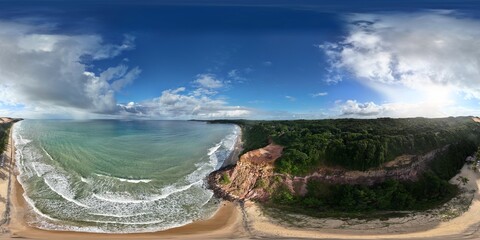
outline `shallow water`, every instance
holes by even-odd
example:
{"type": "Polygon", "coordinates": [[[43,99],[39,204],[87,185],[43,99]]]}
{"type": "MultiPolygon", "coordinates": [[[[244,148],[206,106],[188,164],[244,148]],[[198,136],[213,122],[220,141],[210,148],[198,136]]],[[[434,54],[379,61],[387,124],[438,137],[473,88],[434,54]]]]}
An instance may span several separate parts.
{"type": "Polygon", "coordinates": [[[98,232],[150,232],[180,226],[212,214],[219,207],[212,199],[213,193],[204,187],[204,178],[212,171],[218,168],[233,149],[239,130],[237,126],[185,121],[130,121],[108,120],[75,121],[65,120],[26,120],[14,125],[17,164],[20,174],[18,178],[25,190],[25,197],[31,209],[28,222],[37,227],[47,229],[98,232]]]}

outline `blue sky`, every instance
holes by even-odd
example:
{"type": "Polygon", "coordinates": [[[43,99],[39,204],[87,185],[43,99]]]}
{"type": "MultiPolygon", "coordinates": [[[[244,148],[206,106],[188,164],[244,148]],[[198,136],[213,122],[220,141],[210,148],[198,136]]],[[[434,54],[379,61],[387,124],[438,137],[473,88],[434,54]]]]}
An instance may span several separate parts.
{"type": "Polygon", "coordinates": [[[223,118],[276,119],[356,117],[366,118],[385,117],[436,117],[464,115],[478,115],[480,92],[480,4],[469,1],[347,1],[0,1],[0,100],[0,114],[30,118],[97,118],[200,119],[223,118]]]}

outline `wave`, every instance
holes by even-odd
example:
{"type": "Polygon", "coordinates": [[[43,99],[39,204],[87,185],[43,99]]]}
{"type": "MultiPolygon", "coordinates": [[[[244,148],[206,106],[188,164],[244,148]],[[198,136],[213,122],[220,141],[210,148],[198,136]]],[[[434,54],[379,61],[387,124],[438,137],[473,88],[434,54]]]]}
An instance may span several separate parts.
{"type": "MultiPolygon", "coordinates": [[[[93,220],[84,220],[84,222],[94,223],[111,224],[130,225],[151,225],[156,224],[163,223],[166,221],[162,219],[162,220],[153,221],[137,222],[125,222],[111,221],[93,220]]],[[[192,223],[190,222],[192,222],[191,220],[184,224],[192,223]]]]}
{"type": "Polygon", "coordinates": [[[222,142],[221,142],[217,144],[213,147],[208,150],[209,151],[207,155],[209,156],[216,152],[222,145],[222,142]]]}
{"type": "Polygon", "coordinates": [[[87,178],[80,177],[80,180],[85,183],[91,183],[91,180],[89,179],[85,179],[87,178]]]}
{"type": "MultiPolygon", "coordinates": [[[[136,224],[124,224],[127,225],[121,229],[116,229],[112,231],[111,230],[107,230],[101,227],[93,226],[70,226],[62,224],[58,224],[47,222],[42,222],[37,225],[38,229],[51,230],[67,231],[78,232],[103,233],[112,233],[116,234],[129,233],[135,232],[136,233],[145,233],[162,231],[168,229],[184,226],[188,224],[194,222],[191,220],[175,223],[170,223],[162,225],[163,226],[154,225],[147,227],[143,227],[140,229],[135,226],[136,224]],[[127,226],[132,226],[132,225],[136,227],[128,228],[127,226]]],[[[98,221],[90,221],[93,223],[102,223],[102,222],[98,221]]],[[[117,222],[110,222],[114,224],[120,224],[117,222]]],[[[143,223],[145,225],[149,225],[144,222],[143,223]]],[[[109,223],[104,221],[103,222],[104,223],[109,223]]]]}
{"type": "Polygon", "coordinates": [[[68,196],[60,191],[55,189],[49,181],[45,178],[44,177],[44,181],[47,186],[54,192],[60,196],[64,199],[77,205],[84,208],[90,208],[90,206],[84,204],[68,196]]]}
{"type": "Polygon", "coordinates": [[[193,186],[200,183],[204,182],[201,180],[184,186],[179,187],[169,186],[163,188],[162,191],[163,194],[160,195],[152,198],[146,199],[129,199],[124,196],[111,196],[113,195],[105,196],[99,195],[94,193],[92,196],[100,200],[109,202],[118,203],[128,204],[133,203],[145,203],[154,202],[168,197],[173,194],[185,191],[189,189],[193,186]]]}
{"type": "MultiPolygon", "coordinates": [[[[205,148],[202,159],[195,164],[195,169],[189,174],[181,176],[170,185],[158,187],[163,181],[128,177],[116,177],[112,175],[95,173],[96,169],[83,176],[71,169],[61,167],[62,160],[56,151],[51,151],[52,155],[45,149],[53,150],[50,145],[41,146],[37,139],[39,132],[26,123],[21,131],[14,131],[18,148],[19,168],[22,168],[18,177],[25,181],[27,190],[24,196],[36,220],[28,223],[43,229],[47,229],[96,232],[146,232],[162,230],[187,224],[194,219],[205,217],[207,212],[212,211],[216,203],[211,201],[214,194],[203,186],[205,177],[230,155],[239,136],[237,127],[219,141],[205,148]],[[54,193],[54,202],[39,200],[36,196],[49,197],[54,193]],[[32,200],[26,194],[30,194],[33,190],[32,200]],[[40,209],[46,211],[52,215],[43,213],[40,209]],[[25,136],[35,140],[24,139],[25,136]]],[[[103,173],[99,168],[97,171],[103,173]]]]}
{"type": "MultiPolygon", "coordinates": [[[[25,191],[22,195],[30,208],[34,211],[37,215],[50,220],[53,221],[60,221],[59,219],[53,218],[47,215],[42,212],[35,206],[35,202],[30,198],[28,196],[25,191]]],[[[23,189],[26,189],[24,184],[20,177],[21,176],[17,176],[17,180],[22,186],[23,189]]]]}
{"type": "Polygon", "coordinates": [[[137,183],[148,183],[154,180],[150,179],[129,179],[117,177],[106,175],[96,173],[94,174],[100,177],[109,178],[111,178],[122,182],[137,183]]]}
{"type": "Polygon", "coordinates": [[[112,217],[119,218],[126,218],[140,216],[149,214],[151,213],[147,213],[145,212],[143,213],[134,214],[124,215],[120,215],[104,213],[89,213],[87,214],[98,216],[112,217]]]}

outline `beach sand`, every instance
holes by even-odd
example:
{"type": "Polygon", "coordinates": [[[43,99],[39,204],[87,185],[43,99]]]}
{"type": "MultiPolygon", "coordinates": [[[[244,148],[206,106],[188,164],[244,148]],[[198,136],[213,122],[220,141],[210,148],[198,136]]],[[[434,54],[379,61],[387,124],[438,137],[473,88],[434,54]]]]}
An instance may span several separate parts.
{"type": "MultiPolygon", "coordinates": [[[[180,227],[152,233],[118,234],[84,233],[76,232],[43,230],[31,227],[26,224],[25,217],[28,206],[23,197],[23,190],[13,173],[10,177],[11,181],[10,205],[11,213],[5,224],[1,225],[5,231],[0,238],[49,239],[167,239],[232,239],[267,238],[277,239],[281,238],[292,239],[305,238],[350,239],[462,239],[480,239],[478,228],[480,227],[480,195],[478,191],[480,184],[480,174],[464,167],[459,175],[466,176],[470,180],[465,188],[477,190],[469,210],[460,216],[449,221],[434,226],[428,225],[419,225],[414,232],[404,233],[390,233],[377,230],[359,230],[339,229],[329,230],[320,228],[316,229],[307,229],[287,227],[278,224],[273,220],[261,212],[260,207],[255,203],[247,202],[243,208],[237,203],[223,201],[217,212],[209,219],[196,221],[190,224],[180,227]]],[[[8,179],[2,179],[0,185],[0,194],[8,191],[8,179]]],[[[13,146],[10,141],[8,154],[12,154],[13,146]]]]}

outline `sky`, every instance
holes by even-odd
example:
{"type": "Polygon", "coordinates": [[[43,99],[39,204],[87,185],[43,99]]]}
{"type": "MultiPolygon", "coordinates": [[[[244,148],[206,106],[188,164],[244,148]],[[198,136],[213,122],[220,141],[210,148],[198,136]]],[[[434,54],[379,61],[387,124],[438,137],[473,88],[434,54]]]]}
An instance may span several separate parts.
{"type": "Polygon", "coordinates": [[[222,119],[226,118],[267,119],[377,118],[382,117],[436,117],[480,115],[480,3],[468,0],[436,1],[337,1],[261,1],[152,1],[102,0],[66,1],[0,0],[0,115],[27,118],[67,118],[82,119],[103,118],[148,119],[222,119]]]}

